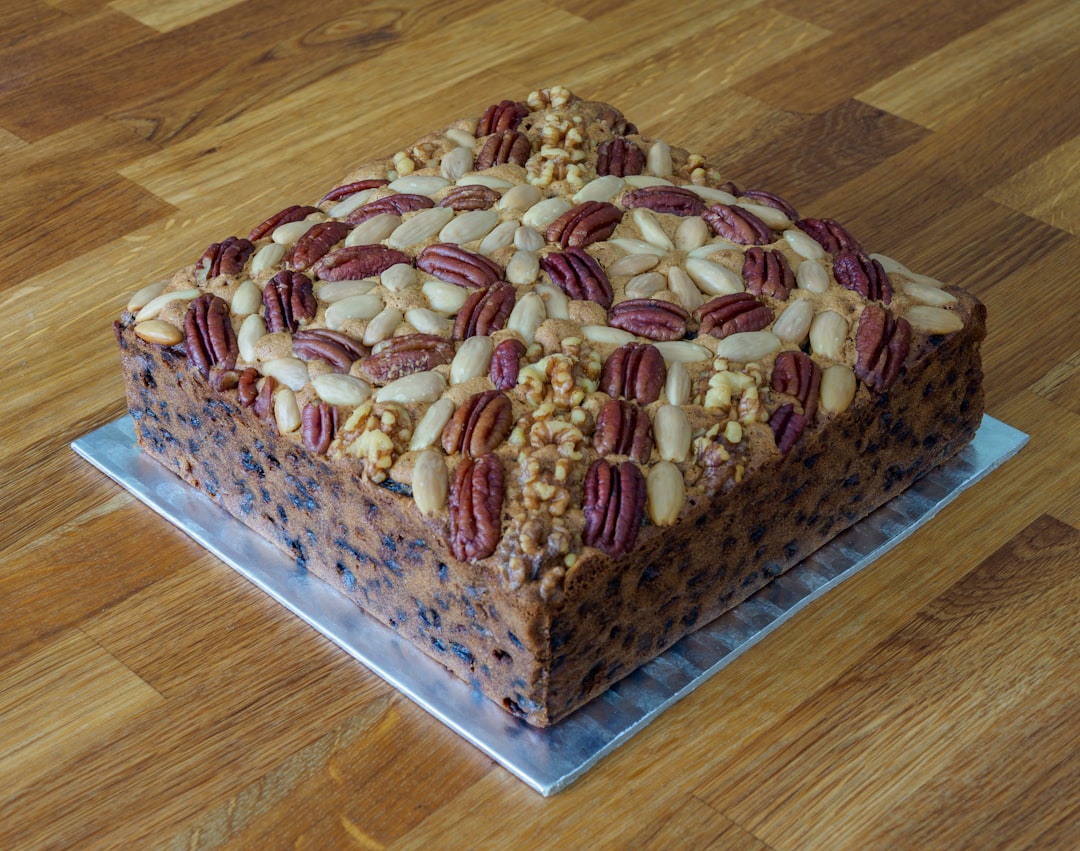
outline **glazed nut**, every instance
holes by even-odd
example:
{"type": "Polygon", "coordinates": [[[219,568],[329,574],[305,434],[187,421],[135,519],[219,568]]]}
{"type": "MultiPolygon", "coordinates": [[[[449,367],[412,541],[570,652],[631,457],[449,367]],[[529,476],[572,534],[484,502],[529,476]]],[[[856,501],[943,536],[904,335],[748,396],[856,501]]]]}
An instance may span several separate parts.
{"type": "Polygon", "coordinates": [[[941,307],[921,304],[909,307],[904,314],[904,318],[917,330],[926,334],[947,334],[962,330],[964,323],[962,316],[958,313],[941,307]]]}
{"type": "Polygon", "coordinates": [[[449,545],[454,556],[463,561],[485,558],[494,552],[501,537],[502,521],[502,507],[505,490],[503,467],[498,457],[489,453],[477,459],[464,458],[455,471],[451,486],[449,500],[449,545]]]}
{"type": "Polygon", "coordinates": [[[457,385],[478,377],[488,374],[490,364],[494,348],[494,344],[491,336],[470,336],[460,346],[451,364],[450,371],[450,385],[457,385]]]}
{"type": "Polygon", "coordinates": [[[624,555],[634,548],[645,509],[646,487],[644,476],[633,462],[626,461],[614,466],[603,459],[596,459],[587,471],[584,486],[584,502],[585,526],[581,539],[588,546],[596,547],[613,558],[624,555]]]}
{"type": "Polygon", "coordinates": [[[832,360],[838,360],[842,358],[844,346],[847,339],[849,328],[847,321],[844,317],[834,311],[823,311],[814,317],[809,330],[809,338],[811,347],[814,353],[832,360]]]}
{"type": "Polygon", "coordinates": [[[476,458],[496,449],[510,434],[514,421],[510,398],[498,390],[489,390],[474,394],[466,399],[454,413],[442,433],[442,447],[448,455],[460,453],[476,458]]]}
{"type": "Polygon", "coordinates": [[[326,454],[337,430],[338,417],[336,408],[325,402],[309,403],[304,406],[301,415],[301,423],[302,437],[305,447],[310,451],[317,454],[326,454]]]}
{"type": "Polygon", "coordinates": [[[446,507],[449,491],[449,476],[444,458],[436,449],[425,448],[416,456],[412,473],[412,492],[415,503],[422,514],[426,516],[432,516],[440,512],[446,507]]]}
{"type": "Polygon", "coordinates": [[[857,386],[856,378],[852,369],[843,364],[835,364],[826,368],[822,373],[819,391],[819,405],[825,411],[836,414],[841,413],[849,407],[854,397],[857,386]]]}
{"type": "Polygon", "coordinates": [[[416,258],[416,266],[421,270],[439,279],[462,287],[473,288],[489,286],[502,279],[503,271],[499,265],[487,257],[452,244],[437,243],[424,248],[416,258]]]}
{"type": "Polygon", "coordinates": [[[875,302],[865,305],[858,321],[855,338],[856,357],[855,374],[872,391],[880,393],[886,391],[897,381],[910,349],[912,326],[906,318],[894,316],[891,311],[875,302]]]}
{"type": "Polygon", "coordinates": [[[681,306],[666,301],[644,298],[646,299],[630,299],[614,305],[609,311],[608,322],[611,327],[618,328],[647,339],[669,341],[681,339],[686,334],[689,315],[681,306]]]}
{"type": "Polygon", "coordinates": [[[158,345],[171,346],[180,343],[184,338],[183,332],[177,327],[163,320],[151,319],[136,324],[133,331],[138,337],[146,342],[158,345]]]}
{"type": "Polygon", "coordinates": [[[371,355],[359,362],[359,369],[364,376],[378,384],[386,384],[409,374],[429,371],[440,365],[450,363],[455,353],[452,342],[437,335],[418,333],[390,338],[376,345],[371,355]]]}
{"type": "Polygon", "coordinates": [[[653,431],[658,452],[665,461],[680,462],[685,461],[689,452],[692,435],[692,428],[687,414],[683,408],[673,405],[661,405],[654,415],[653,431]]]}
{"type": "Polygon", "coordinates": [[[657,400],[666,383],[667,369],[662,355],[655,346],[633,342],[625,344],[611,353],[603,365],[599,385],[601,390],[614,398],[626,398],[646,405],[657,400]]]}
{"type": "Polygon", "coordinates": [[[640,463],[647,463],[652,452],[653,444],[652,424],[645,409],[628,400],[610,399],[603,405],[596,417],[595,428],[592,438],[594,448],[598,455],[624,455],[640,463]]]}
{"type": "Polygon", "coordinates": [[[317,279],[328,281],[355,280],[377,276],[394,265],[411,263],[409,256],[398,250],[380,244],[347,246],[335,250],[324,256],[313,265],[311,270],[317,279]]]}
{"type": "Polygon", "coordinates": [[[415,451],[431,446],[440,439],[444,429],[454,412],[454,404],[450,399],[445,397],[439,399],[428,407],[417,423],[411,439],[409,448],[415,451]]]}
{"type": "Polygon", "coordinates": [[[647,503],[648,514],[653,524],[660,527],[673,525],[677,520],[685,501],[685,486],[682,474],[678,467],[669,461],[660,461],[653,465],[649,471],[646,481],[647,503]]]}
{"type": "Polygon", "coordinates": [[[235,365],[239,351],[235,332],[231,323],[228,304],[218,296],[206,292],[194,299],[189,306],[184,319],[185,350],[188,362],[197,368],[204,378],[208,378],[212,369],[219,367],[223,370],[231,370],[235,365]]]}
{"type": "Polygon", "coordinates": [[[293,352],[299,357],[307,361],[320,360],[330,364],[338,373],[349,373],[353,363],[368,354],[368,348],[344,333],[324,328],[299,330],[292,335],[293,352]]]}

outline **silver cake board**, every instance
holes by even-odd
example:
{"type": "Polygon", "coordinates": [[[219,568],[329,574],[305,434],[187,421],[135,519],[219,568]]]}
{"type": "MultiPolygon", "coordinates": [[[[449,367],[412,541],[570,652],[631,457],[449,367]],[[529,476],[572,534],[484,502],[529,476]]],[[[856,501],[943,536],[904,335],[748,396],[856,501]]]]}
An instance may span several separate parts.
{"type": "Polygon", "coordinates": [[[73,442],[72,449],[378,675],[544,796],[560,791],[658,716],[814,600],[874,561],[935,516],[943,507],[1019,451],[1027,441],[1027,435],[993,418],[985,416],[973,442],[949,463],[931,473],[731,611],[682,640],[581,709],[549,729],[536,729],[514,718],[326,584],[295,565],[294,560],[229,515],[215,503],[139,450],[130,416],[125,416],[73,442]]]}

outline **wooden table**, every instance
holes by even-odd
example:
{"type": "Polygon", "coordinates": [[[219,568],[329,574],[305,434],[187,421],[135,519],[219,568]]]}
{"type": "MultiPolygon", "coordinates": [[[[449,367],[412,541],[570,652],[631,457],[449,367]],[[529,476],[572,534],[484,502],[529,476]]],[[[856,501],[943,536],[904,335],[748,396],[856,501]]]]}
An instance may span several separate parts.
{"type": "Polygon", "coordinates": [[[642,0],[448,0],[437,4],[207,0],[18,0],[0,9],[0,162],[5,256],[0,281],[0,847],[145,846],[360,847],[1076,847],[1080,842],[1080,45],[1080,5],[1066,0],[690,2],[666,6],[642,0]],[[424,713],[74,455],[68,442],[123,414],[122,385],[110,324],[135,289],[190,261],[233,226],[317,193],[352,166],[492,102],[555,83],[619,105],[641,128],[702,152],[734,179],[780,191],[805,211],[840,218],[870,246],[922,272],[969,287],[988,304],[992,325],[985,349],[988,413],[1032,435],[1029,447],[910,539],[774,633],[562,794],[545,800],[424,713]]]}

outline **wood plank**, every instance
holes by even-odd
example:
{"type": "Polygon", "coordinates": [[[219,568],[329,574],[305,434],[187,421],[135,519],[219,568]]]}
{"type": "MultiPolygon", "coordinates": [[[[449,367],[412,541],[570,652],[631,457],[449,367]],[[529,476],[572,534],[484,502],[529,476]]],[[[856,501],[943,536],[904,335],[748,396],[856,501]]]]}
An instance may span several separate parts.
{"type": "Polygon", "coordinates": [[[1042,157],[984,193],[988,197],[1004,205],[1076,236],[1080,236],[1080,182],[1075,175],[1080,165],[1080,134],[1052,150],[1042,157]]]}
{"type": "Polygon", "coordinates": [[[1080,664],[1069,648],[1080,638],[1080,625],[1072,615],[1080,601],[1080,575],[1073,569],[1080,557],[1080,531],[1043,516],[923,610],[910,622],[785,719],[773,736],[750,743],[730,765],[714,773],[695,793],[777,848],[826,842],[854,847],[977,847],[989,842],[1023,845],[1034,840],[1063,847],[1080,840],[1080,664]],[[1029,627],[1035,622],[1054,624],[1054,642],[1029,627]]]}
{"type": "Polygon", "coordinates": [[[162,3],[151,0],[111,0],[110,7],[160,32],[168,32],[201,21],[210,16],[244,2],[244,0],[191,0],[185,3],[162,3]]]}

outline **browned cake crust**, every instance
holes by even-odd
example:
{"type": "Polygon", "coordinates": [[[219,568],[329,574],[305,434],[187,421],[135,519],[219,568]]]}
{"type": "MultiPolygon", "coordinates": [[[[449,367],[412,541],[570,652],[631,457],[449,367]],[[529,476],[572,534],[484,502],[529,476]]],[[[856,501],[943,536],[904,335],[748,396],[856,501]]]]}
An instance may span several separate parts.
{"type": "Polygon", "coordinates": [[[223,240],[166,285],[138,293],[116,325],[131,412],[144,450],[507,710],[539,726],[557,721],[690,632],[742,600],[962,448],[973,436],[983,413],[979,345],[985,333],[985,309],[972,297],[868,253],[833,220],[801,218],[782,198],[725,183],[702,159],[638,133],[617,111],[552,88],[493,108],[356,173],[320,203],[288,209],[242,238],[223,240]],[[434,230],[418,227],[449,196],[434,230]]]}

